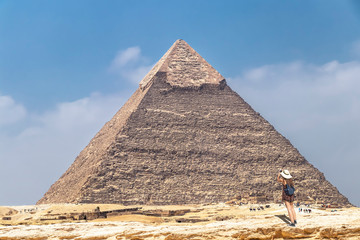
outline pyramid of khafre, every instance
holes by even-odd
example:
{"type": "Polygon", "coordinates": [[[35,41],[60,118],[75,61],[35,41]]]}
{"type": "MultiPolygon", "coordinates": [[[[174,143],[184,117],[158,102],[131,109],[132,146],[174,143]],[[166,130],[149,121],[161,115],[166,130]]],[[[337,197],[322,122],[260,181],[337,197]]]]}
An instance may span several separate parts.
{"type": "Polygon", "coordinates": [[[276,182],[277,171],[283,167],[289,169],[294,177],[297,193],[297,201],[311,201],[349,205],[348,199],[339,193],[337,189],[326,180],[323,174],[307,161],[288,140],[275,130],[273,126],[250,107],[238,94],[231,90],[222,76],[193,49],[184,40],[177,40],[141,82],[139,88],[115,115],[96,135],[79,155],[71,166],[37,203],[110,203],[133,204],[177,204],[223,202],[240,195],[244,199],[262,199],[268,201],[279,201],[282,187],[276,182]]]}

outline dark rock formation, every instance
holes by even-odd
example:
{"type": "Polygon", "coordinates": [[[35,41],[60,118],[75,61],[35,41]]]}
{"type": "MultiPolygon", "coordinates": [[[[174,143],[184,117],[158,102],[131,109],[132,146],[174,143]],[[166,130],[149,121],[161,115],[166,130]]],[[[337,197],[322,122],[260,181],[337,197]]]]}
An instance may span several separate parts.
{"type": "Polygon", "coordinates": [[[134,204],[176,204],[225,202],[237,196],[244,198],[260,197],[269,201],[280,200],[281,188],[276,181],[278,170],[284,168],[289,169],[295,180],[298,200],[303,201],[311,199],[315,201],[348,205],[348,199],[339,193],[337,189],[326,180],[323,174],[308,162],[304,158],[288,140],[275,130],[273,126],[256,112],[236,93],[227,85],[225,79],[183,40],[177,40],[142,81],[139,88],[119,111],[97,134],[75,160],[71,166],[37,203],[111,203],[134,204]]]}

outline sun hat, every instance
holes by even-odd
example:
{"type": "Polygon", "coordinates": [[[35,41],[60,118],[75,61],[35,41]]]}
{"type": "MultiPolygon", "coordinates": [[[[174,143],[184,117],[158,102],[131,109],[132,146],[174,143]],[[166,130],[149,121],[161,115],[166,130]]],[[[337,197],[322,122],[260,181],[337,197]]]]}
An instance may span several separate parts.
{"type": "Polygon", "coordinates": [[[293,177],[289,174],[291,173],[287,170],[284,170],[280,173],[283,178],[287,179],[291,179],[293,177]]]}

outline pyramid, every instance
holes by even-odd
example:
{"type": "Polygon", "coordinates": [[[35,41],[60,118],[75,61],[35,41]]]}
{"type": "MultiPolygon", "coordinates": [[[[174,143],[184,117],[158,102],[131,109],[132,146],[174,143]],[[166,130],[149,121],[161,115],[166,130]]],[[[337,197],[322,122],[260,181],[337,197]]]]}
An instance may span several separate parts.
{"type": "Polygon", "coordinates": [[[223,76],[219,73],[183,40],[177,40],[140,83],[139,87],[119,111],[102,128],[79,155],[68,169],[38,202],[38,204],[57,203],[100,203],[139,204],[155,204],[159,205],[226,202],[236,196],[245,200],[258,199],[265,201],[280,201],[281,188],[275,179],[280,168],[288,168],[294,177],[298,201],[312,201],[344,205],[350,205],[348,199],[326,180],[323,174],[306,160],[290,142],[228,86],[223,76]]]}

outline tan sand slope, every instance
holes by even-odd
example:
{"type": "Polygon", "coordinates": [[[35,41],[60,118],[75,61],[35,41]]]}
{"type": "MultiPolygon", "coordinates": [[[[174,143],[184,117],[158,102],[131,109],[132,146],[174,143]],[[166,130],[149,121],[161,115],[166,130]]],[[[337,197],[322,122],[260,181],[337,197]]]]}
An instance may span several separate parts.
{"type": "Polygon", "coordinates": [[[11,216],[17,213],[18,212],[14,209],[9,207],[4,207],[0,206],[0,215],[1,217],[6,216],[11,216]]]}
{"type": "MultiPolygon", "coordinates": [[[[322,239],[326,238],[339,239],[360,239],[360,208],[322,209],[315,207],[311,207],[312,213],[297,212],[299,222],[296,228],[288,227],[284,220],[286,209],[281,205],[273,204],[263,210],[249,211],[249,207],[258,209],[259,205],[230,206],[225,204],[215,205],[155,206],[145,206],[136,214],[127,214],[110,217],[106,219],[96,219],[92,221],[70,221],[62,223],[50,224],[48,222],[38,223],[35,218],[41,218],[46,213],[51,211],[62,214],[71,211],[88,211],[94,209],[94,205],[66,205],[44,206],[35,213],[24,213],[23,209],[14,207],[20,212],[12,216],[22,215],[33,216],[32,223],[41,225],[13,225],[0,227],[0,240],[17,239],[81,239],[85,240],[104,239],[110,240],[119,239],[246,239],[322,239]],[[186,214],[179,216],[170,216],[160,217],[143,215],[150,212],[174,210],[189,210],[186,214]]],[[[106,209],[110,210],[125,206],[118,205],[100,205],[100,210],[106,209]]],[[[301,206],[305,209],[310,207],[301,206]]],[[[6,223],[3,219],[2,224],[6,223]]]]}

